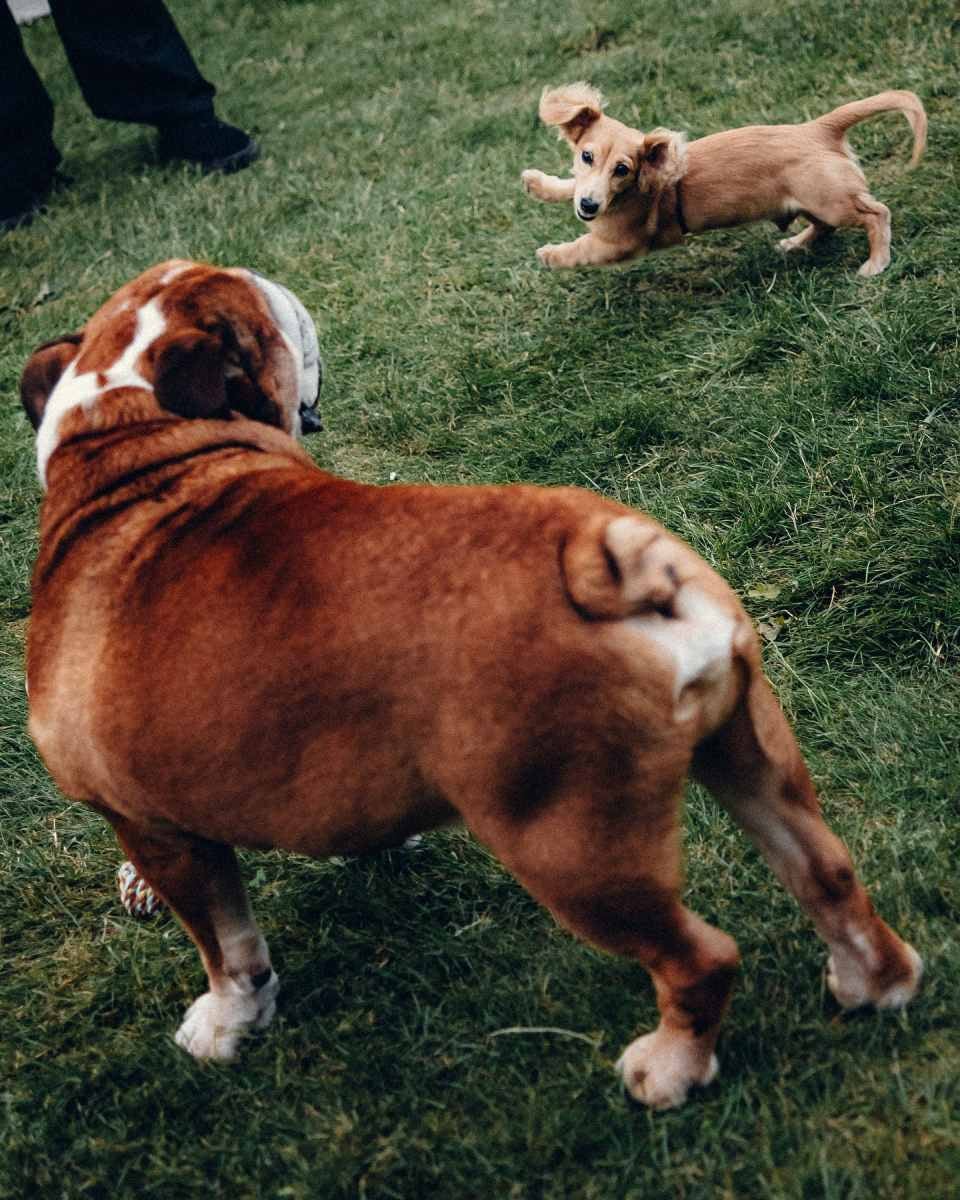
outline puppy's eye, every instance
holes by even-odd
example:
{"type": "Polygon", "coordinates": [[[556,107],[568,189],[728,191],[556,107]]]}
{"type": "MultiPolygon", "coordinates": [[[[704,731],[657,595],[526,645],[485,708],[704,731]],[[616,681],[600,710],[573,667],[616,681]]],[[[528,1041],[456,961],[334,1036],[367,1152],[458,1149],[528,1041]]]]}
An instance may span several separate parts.
{"type": "Polygon", "coordinates": [[[582,161],[586,164],[592,164],[594,160],[593,155],[589,150],[583,150],[581,156],[582,161]]]}
{"type": "Polygon", "coordinates": [[[623,177],[629,174],[630,167],[623,163],[617,163],[613,170],[613,174],[619,177],[623,177]]]}

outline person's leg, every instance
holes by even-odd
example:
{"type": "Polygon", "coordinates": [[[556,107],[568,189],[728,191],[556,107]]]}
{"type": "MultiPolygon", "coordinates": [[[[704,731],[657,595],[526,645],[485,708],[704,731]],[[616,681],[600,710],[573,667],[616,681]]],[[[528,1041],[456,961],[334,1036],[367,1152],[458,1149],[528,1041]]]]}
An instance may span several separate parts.
{"type": "Polygon", "coordinates": [[[215,89],[202,75],[164,5],[157,0],[51,0],[51,11],[69,61],[89,108],[99,118],[160,126],[172,120],[212,118],[215,89]]]}
{"type": "Polygon", "coordinates": [[[90,110],[100,118],[154,125],[159,131],[158,152],[162,158],[187,159],[209,170],[234,171],[252,162],[259,152],[255,142],[243,131],[217,120],[214,110],[215,87],[203,77],[174,22],[161,0],[51,0],[51,10],[69,60],[90,110]]]}
{"type": "Polygon", "coordinates": [[[60,157],[52,137],[54,113],[51,101],[39,77],[26,55],[19,29],[7,4],[0,2],[0,229],[8,229],[27,222],[40,206],[50,190],[60,157]]]}

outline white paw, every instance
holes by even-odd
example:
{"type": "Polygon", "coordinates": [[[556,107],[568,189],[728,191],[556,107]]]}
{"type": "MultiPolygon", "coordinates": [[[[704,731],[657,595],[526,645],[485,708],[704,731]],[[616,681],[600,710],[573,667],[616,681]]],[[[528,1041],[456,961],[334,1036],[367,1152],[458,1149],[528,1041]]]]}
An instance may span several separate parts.
{"type": "Polygon", "coordinates": [[[881,994],[874,1002],[875,1007],[882,1009],[894,1009],[903,1007],[912,1000],[918,989],[923,976],[924,964],[920,954],[908,943],[905,947],[911,963],[911,972],[908,978],[893,985],[881,994]]]}
{"type": "Polygon", "coordinates": [[[690,1035],[666,1030],[662,1027],[653,1032],[638,1038],[627,1047],[616,1064],[628,1093],[633,1099],[657,1110],[680,1106],[684,1102],[691,1087],[708,1085],[718,1074],[718,1062],[715,1054],[707,1050],[690,1035]]]}
{"type": "Polygon", "coordinates": [[[232,991],[226,994],[206,993],[198,998],[188,1009],[183,1022],[175,1035],[176,1044],[196,1058],[229,1061],[235,1057],[240,1040],[252,1031],[264,1029],[274,1016],[279,985],[278,977],[273,972],[268,982],[256,991],[241,992],[238,984],[230,983],[232,991]]]}
{"type": "Polygon", "coordinates": [[[854,958],[834,952],[828,959],[826,980],[828,987],[841,1007],[848,1010],[869,1006],[879,1009],[903,1008],[915,995],[923,974],[923,960],[912,946],[906,944],[905,948],[910,964],[910,974],[879,992],[872,988],[869,979],[854,958]]]}

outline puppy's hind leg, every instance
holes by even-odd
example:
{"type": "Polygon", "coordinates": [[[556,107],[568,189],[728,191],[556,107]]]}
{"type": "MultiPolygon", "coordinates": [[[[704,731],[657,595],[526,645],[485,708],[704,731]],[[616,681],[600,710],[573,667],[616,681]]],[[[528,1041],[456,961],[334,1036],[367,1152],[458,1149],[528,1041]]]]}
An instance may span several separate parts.
{"type": "Polygon", "coordinates": [[[788,253],[798,250],[804,249],[821,238],[833,232],[833,227],[823,222],[811,217],[810,223],[797,234],[781,240],[776,244],[783,253],[788,253]]]}
{"type": "Polygon", "coordinates": [[[755,664],[744,695],[729,721],[700,747],[694,761],[693,773],[712,790],[761,850],[779,879],[797,899],[830,949],[827,983],[840,1005],[848,1009],[869,1005],[880,1008],[903,1007],[914,995],[922,973],[921,957],[880,919],[856,874],[846,848],[823,822],[817,797],[792,732],[770,688],[755,664]]]}
{"type": "Polygon", "coordinates": [[[271,965],[268,948],[252,916],[233,849],[177,830],[146,829],[114,814],[107,814],[122,846],[142,876],[171,907],[198,948],[207,973],[209,990],[191,1005],[176,1036],[177,1043],[196,1058],[228,1060],[235,1056],[239,1040],[250,1031],[264,1028],[273,1018],[279,983],[271,965]]]}
{"type": "Polygon", "coordinates": [[[854,221],[865,228],[869,239],[870,253],[869,258],[859,267],[858,274],[865,277],[872,277],[882,272],[890,262],[891,226],[889,209],[866,192],[861,192],[853,197],[854,221]]]}

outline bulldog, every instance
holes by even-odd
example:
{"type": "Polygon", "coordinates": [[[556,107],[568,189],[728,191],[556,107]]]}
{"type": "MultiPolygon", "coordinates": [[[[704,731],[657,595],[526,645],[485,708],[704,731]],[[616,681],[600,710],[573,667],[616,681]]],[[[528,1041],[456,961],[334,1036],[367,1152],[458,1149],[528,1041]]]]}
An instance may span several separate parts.
{"type": "Polygon", "coordinates": [[[232,847],[279,847],[313,856],[366,852],[458,818],[565,927],[601,948],[637,960],[652,976],[660,1013],[659,1027],[628,1045],[618,1063],[628,1095],[657,1109],[677,1105],[717,1073],[715,1045],[738,963],[736,942],[682,905],[679,802],[687,775],[703,780],[753,839],[828,945],[828,985],[842,1007],[904,1005],[918,988],[922,960],[877,916],[843,845],[827,828],[793,734],[763,674],[757,637],[735,594],[693,551],[646,515],[575,488],[366,486],[316,468],[294,437],[313,423],[320,365],[313,323],[291,293],[251,272],[177,261],[159,264],[115,293],[81,330],[37,349],[22,375],[22,399],[37,434],[38,468],[45,485],[27,661],[31,735],[61,791],[104,815],[141,875],[170,906],[200,950],[209,987],[188,1009],[175,1041],[197,1058],[230,1059],[243,1036],[270,1023],[279,986],[266,943],[251,913],[232,847]]]}

